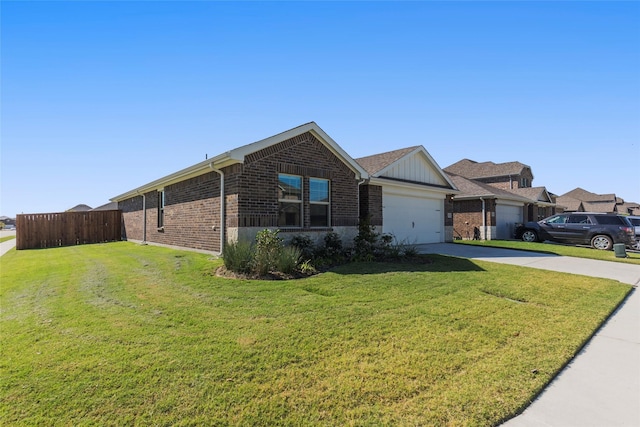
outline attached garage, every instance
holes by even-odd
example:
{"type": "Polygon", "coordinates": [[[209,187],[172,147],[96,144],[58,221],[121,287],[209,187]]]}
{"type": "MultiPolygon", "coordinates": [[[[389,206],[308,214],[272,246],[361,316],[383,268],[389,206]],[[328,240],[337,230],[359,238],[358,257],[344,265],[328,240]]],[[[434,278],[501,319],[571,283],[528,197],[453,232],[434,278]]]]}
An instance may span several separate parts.
{"type": "Polygon", "coordinates": [[[424,192],[397,192],[383,187],[383,232],[394,235],[397,241],[411,244],[434,243],[444,242],[444,219],[443,215],[444,203],[444,197],[436,198],[425,197],[424,192]]]}
{"type": "MultiPolygon", "coordinates": [[[[381,228],[383,233],[392,234],[399,243],[415,244],[438,243],[452,240],[452,227],[446,225],[445,210],[445,199],[459,191],[422,146],[416,146],[355,160],[369,173],[370,179],[366,185],[381,188],[381,228]]],[[[369,210],[376,212],[375,207],[370,206],[369,210]]]]}
{"type": "Polygon", "coordinates": [[[502,202],[498,199],[496,206],[496,238],[504,240],[513,238],[515,230],[516,224],[523,222],[523,207],[522,203],[518,204],[510,204],[502,202]]]}

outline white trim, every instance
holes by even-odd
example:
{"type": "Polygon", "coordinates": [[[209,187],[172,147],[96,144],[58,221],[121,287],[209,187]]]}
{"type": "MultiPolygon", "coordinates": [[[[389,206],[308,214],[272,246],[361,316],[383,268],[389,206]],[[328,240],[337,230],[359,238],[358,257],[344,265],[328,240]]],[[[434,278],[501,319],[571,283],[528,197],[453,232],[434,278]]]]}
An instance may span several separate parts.
{"type": "Polygon", "coordinates": [[[243,163],[247,155],[287,140],[304,133],[310,132],[324,145],[354,172],[357,180],[370,178],[368,173],[313,121],[306,124],[289,130],[274,136],[234,149],[171,174],[109,199],[113,202],[122,201],[150,191],[157,190],[166,186],[208,173],[212,168],[219,169],[235,164],[243,163]]]}

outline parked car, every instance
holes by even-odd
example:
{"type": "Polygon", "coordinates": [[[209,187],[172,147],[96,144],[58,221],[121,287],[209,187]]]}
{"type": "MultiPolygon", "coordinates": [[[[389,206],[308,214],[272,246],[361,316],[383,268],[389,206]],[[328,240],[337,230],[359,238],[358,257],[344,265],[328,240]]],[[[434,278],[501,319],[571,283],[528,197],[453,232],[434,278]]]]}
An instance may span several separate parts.
{"type": "Polygon", "coordinates": [[[635,231],[635,241],[633,245],[632,244],[632,249],[636,250],[640,250],[640,216],[627,216],[627,218],[634,227],[635,231]]]}
{"type": "Polygon", "coordinates": [[[531,242],[548,240],[556,242],[589,245],[595,249],[606,250],[611,250],[614,244],[622,243],[631,248],[636,243],[634,229],[626,216],[612,214],[581,212],[554,215],[537,222],[529,222],[516,228],[515,237],[524,241],[531,242]]]}

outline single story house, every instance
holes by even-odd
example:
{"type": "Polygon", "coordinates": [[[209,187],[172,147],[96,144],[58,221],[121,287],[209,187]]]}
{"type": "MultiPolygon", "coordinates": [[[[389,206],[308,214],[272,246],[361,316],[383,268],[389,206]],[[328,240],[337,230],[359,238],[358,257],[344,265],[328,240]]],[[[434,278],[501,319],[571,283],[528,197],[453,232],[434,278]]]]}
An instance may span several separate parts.
{"type": "Polygon", "coordinates": [[[384,231],[395,232],[400,239],[418,243],[446,241],[445,202],[457,191],[423,147],[414,147],[372,173],[351,157],[313,121],[279,134],[226,152],[111,198],[122,212],[123,239],[197,249],[217,253],[222,252],[225,242],[244,240],[252,241],[261,229],[279,229],[283,238],[304,234],[318,240],[330,231],[338,233],[344,241],[351,241],[357,232],[360,219],[367,217],[384,231]],[[432,209],[420,218],[418,209],[427,205],[432,209]],[[413,203],[409,209],[401,207],[413,203]],[[408,209],[415,215],[407,215],[408,209]]]}

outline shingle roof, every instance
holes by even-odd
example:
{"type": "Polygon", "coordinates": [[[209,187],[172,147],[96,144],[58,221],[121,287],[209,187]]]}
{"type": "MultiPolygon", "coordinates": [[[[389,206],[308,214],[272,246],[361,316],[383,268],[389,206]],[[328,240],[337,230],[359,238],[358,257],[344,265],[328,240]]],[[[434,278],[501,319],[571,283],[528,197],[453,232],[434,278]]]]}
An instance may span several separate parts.
{"type": "Polygon", "coordinates": [[[460,191],[460,194],[455,196],[455,198],[485,197],[490,198],[495,198],[497,197],[520,201],[524,203],[529,201],[529,199],[506,190],[501,189],[478,181],[473,180],[454,174],[448,173],[448,176],[460,191]]]}
{"type": "Polygon", "coordinates": [[[81,204],[74,206],[74,207],[67,210],[69,212],[77,212],[90,211],[92,208],[89,206],[85,204],[81,204]]]}
{"type": "Polygon", "coordinates": [[[540,202],[545,202],[552,203],[552,201],[545,187],[527,187],[523,188],[519,188],[511,190],[507,190],[524,197],[530,200],[540,202]]]}
{"type": "Polygon", "coordinates": [[[479,163],[475,161],[467,159],[463,159],[443,169],[445,172],[454,174],[471,179],[477,179],[502,176],[517,175],[522,173],[523,169],[531,167],[516,161],[503,163],[485,162],[479,163]]]}
{"type": "Polygon", "coordinates": [[[392,164],[406,155],[419,148],[419,146],[413,146],[378,154],[355,159],[356,162],[362,166],[369,175],[374,175],[388,166],[392,164]]]}
{"type": "Polygon", "coordinates": [[[564,207],[566,211],[580,211],[581,209],[582,201],[579,200],[572,197],[566,196],[558,196],[556,199],[556,205],[564,207]]]}
{"type": "Polygon", "coordinates": [[[589,202],[616,202],[616,198],[615,194],[603,194],[601,195],[593,193],[578,187],[577,188],[562,195],[562,197],[568,196],[582,201],[589,202]]]}

